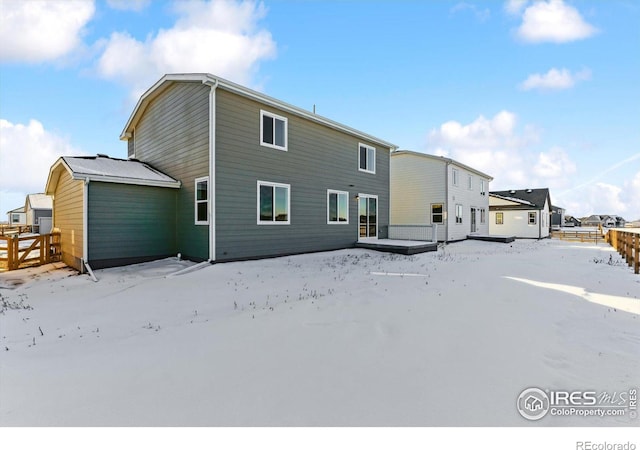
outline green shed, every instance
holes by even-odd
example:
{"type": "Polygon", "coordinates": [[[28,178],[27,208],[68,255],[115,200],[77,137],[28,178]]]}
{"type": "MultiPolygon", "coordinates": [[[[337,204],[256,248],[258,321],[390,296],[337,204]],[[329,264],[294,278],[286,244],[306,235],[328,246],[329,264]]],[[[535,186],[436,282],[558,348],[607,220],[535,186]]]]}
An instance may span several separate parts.
{"type": "Polygon", "coordinates": [[[181,183],[148,165],[136,160],[117,159],[102,155],[92,157],[62,157],[51,167],[45,192],[53,197],[53,226],[60,230],[62,259],[68,265],[84,273],[87,265],[94,269],[117,266],[152,260],[176,254],[176,193],[181,183]]]}

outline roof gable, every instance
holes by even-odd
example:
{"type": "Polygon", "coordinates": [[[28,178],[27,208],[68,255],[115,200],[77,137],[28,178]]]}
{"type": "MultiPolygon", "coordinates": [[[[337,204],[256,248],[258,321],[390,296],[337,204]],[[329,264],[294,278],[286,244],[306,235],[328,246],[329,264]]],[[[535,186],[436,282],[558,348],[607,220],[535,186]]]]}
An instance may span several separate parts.
{"type": "Polygon", "coordinates": [[[51,167],[47,184],[46,192],[50,194],[54,192],[61,171],[66,169],[73,179],[128,184],[174,188],[179,188],[181,183],[147,164],[136,160],[128,160],[112,158],[104,155],[89,157],[62,157],[51,167]]]}
{"type": "Polygon", "coordinates": [[[120,136],[120,140],[127,140],[132,136],[132,132],[143,115],[150,102],[163,93],[171,84],[181,82],[200,82],[216,88],[223,89],[254,100],[266,105],[275,107],[292,114],[329,127],[381,146],[394,150],[397,146],[381,139],[324,117],[253,90],[208,73],[192,73],[190,74],[166,74],[142,95],[138,101],[120,136]]]}
{"type": "Polygon", "coordinates": [[[551,200],[548,188],[540,188],[536,189],[509,190],[501,191],[493,191],[489,193],[490,196],[507,200],[535,209],[542,210],[546,204],[548,209],[551,210],[551,200]]]}
{"type": "Polygon", "coordinates": [[[28,194],[26,199],[25,210],[29,208],[34,209],[53,209],[53,198],[50,196],[43,193],[38,193],[36,194],[28,194]]]}
{"type": "Polygon", "coordinates": [[[478,170],[457,161],[450,158],[423,153],[407,150],[396,150],[391,153],[391,157],[396,157],[405,155],[409,155],[424,158],[436,162],[440,162],[444,164],[449,164],[454,165],[469,172],[473,173],[483,178],[485,178],[489,181],[493,181],[493,177],[478,170]]]}

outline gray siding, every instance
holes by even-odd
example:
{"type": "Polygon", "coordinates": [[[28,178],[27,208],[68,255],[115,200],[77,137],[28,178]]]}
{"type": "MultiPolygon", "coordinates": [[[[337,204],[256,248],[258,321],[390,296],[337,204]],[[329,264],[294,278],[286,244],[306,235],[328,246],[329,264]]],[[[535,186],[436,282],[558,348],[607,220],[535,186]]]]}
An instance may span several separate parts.
{"type": "Polygon", "coordinates": [[[351,247],[358,240],[358,207],[355,197],[358,193],[378,195],[378,219],[379,237],[386,237],[386,228],[389,222],[389,150],[343,133],[223,90],[218,88],[216,100],[216,260],[220,261],[351,247]],[[291,185],[290,225],[257,225],[257,180],[291,185]],[[288,117],[288,151],[272,149],[260,145],[260,109],[288,117]],[[327,225],[327,189],[349,191],[349,225],[327,225]],[[358,171],[358,142],[376,147],[376,175],[358,171]]]}
{"type": "Polygon", "coordinates": [[[124,261],[131,262],[154,259],[175,254],[176,242],[176,189],[97,182],[90,182],[89,187],[88,224],[89,254],[88,259],[93,268],[98,268],[119,265],[124,261]]]}
{"type": "Polygon", "coordinates": [[[194,200],[195,193],[194,180],[199,177],[208,176],[209,120],[209,88],[201,83],[185,82],[170,85],[159,97],[151,101],[136,127],[133,139],[136,159],[143,161],[183,183],[177,195],[176,224],[176,244],[175,253],[179,252],[188,257],[196,259],[208,259],[208,226],[195,225],[194,200]]]}

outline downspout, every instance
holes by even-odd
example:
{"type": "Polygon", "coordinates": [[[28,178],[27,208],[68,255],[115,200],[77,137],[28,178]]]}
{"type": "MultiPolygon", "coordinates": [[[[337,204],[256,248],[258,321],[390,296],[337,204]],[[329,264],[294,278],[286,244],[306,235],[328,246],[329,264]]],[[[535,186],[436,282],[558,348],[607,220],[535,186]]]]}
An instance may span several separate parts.
{"type": "Polygon", "coordinates": [[[446,161],[445,166],[445,203],[446,209],[442,212],[445,214],[444,221],[444,226],[445,232],[444,243],[448,242],[449,222],[449,217],[448,213],[449,205],[449,185],[448,181],[449,177],[448,175],[449,161],[446,161]]]}
{"type": "Polygon", "coordinates": [[[206,80],[202,82],[210,87],[209,98],[209,173],[208,192],[209,206],[208,210],[209,244],[209,256],[208,261],[211,263],[215,262],[216,256],[216,182],[215,174],[216,168],[216,90],[218,86],[218,79],[213,80],[206,80]]]}
{"type": "Polygon", "coordinates": [[[93,281],[97,282],[98,280],[89,265],[88,258],[88,241],[89,237],[88,222],[88,198],[89,178],[85,178],[83,182],[83,258],[82,260],[83,264],[93,281]]]}

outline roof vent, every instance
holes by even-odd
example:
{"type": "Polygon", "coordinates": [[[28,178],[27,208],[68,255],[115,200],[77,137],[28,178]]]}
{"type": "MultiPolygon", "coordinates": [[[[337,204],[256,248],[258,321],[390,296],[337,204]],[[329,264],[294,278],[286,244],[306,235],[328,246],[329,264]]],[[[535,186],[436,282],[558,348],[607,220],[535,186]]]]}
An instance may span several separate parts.
{"type": "Polygon", "coordinates": [[[527,188],[526,193],[532,193],[532,189],[528,189],[527,188]]]}
{"type": "Polygon", "coordinates": [[[514,194],[517,192],[514,190],[510,190],[510,192],[509,190],[510,194],[514,194]]]}
{"type": "Polygon", "coordinates": [[[97,153],[97,157],[108,158],[109,158],[109,156],[105,154],[99,153],[97,153]]]}

